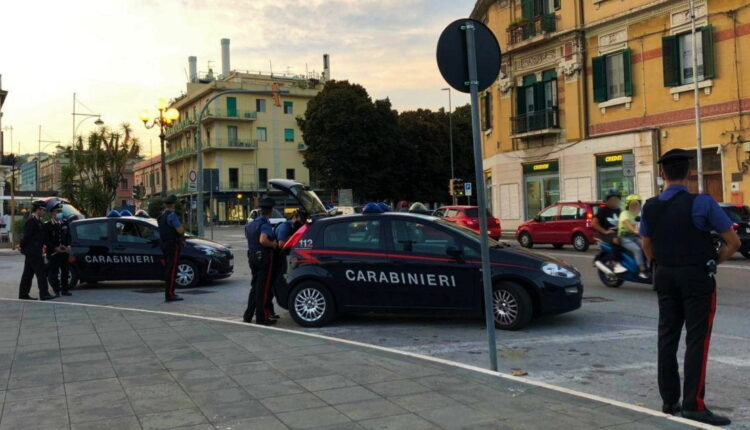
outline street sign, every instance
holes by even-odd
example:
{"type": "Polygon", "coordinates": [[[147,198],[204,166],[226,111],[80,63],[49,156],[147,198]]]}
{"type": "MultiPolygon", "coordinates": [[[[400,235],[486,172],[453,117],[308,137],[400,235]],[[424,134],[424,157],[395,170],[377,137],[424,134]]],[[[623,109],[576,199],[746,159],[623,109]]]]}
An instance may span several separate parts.
{"type": "Polygon", "coordinates": [[[353,206],[354,202],[352,189],[340,189],[338,192],[338,206],[353,206]]]}
{"type": "Polygon", "coordinates": [[[469,19],[459,19],[447,26],[440,36],[437,47],[437,60],[439,69],[443,77],[449,85],[458,91],[470,93],[470,84],[469,71],[467,65],[467,46],[465,29],[467,25],[473,25],[475,51],[481,53],[476,59],[476,78],[478,91],[482,91],[491,85],[497,78],[500,70],[501,54],[500,48],[496,38],[489,28],[480,22],[469,19]]]}
{"type": "Polygon", "coordinates": [[[190,170],[188,176],[189,181],[188,182],[188,187],[189,191],[196,191],[197,189],[197,172],[194,170],[190,170]]]}
{"type": "Polygon", "coordinates": [[[622,154],[622,161],[623,177],[635,177],[635,163],[634,154],[622,154]]]}
{"type": "Polygon", "coordinates": [[[464,185],[464,195],[467,196],[467,197],[472,195],[472,183],[470,182],[465,182],[464,185]]]}

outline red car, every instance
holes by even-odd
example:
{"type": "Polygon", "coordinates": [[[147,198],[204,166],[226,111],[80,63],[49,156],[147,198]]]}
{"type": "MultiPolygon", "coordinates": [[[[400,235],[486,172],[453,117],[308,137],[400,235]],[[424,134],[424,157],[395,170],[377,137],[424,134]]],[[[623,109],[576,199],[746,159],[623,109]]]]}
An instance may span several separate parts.
{"type": "Polygon", "coordinates": [[[559,202],[544,209],[532,219],[525,222],[518,227],[516,234],[516,238],[523,247],[532,248],[534,244],[552,244],[557,250],[568,244],[572,244],[575,250],[585,252],[591,244],[595,243],[595,231],[592,226],[593,219],[604,203],[598,202],[582,202],[559,202]]]}
{"type": "MultiPolygon", "coordinates": [[[[436,210],[433,215],[459,225],[467,227],[478,233],[480,229],[479,224],[479,211],[478,206],[473,206],[464,205],[460,206],[443,206],[436,210]]],[[[489,236],[494,239],[498,239],[502,236],[500,220],[493,217],[488,211],[488,226],[489,236]]]]}

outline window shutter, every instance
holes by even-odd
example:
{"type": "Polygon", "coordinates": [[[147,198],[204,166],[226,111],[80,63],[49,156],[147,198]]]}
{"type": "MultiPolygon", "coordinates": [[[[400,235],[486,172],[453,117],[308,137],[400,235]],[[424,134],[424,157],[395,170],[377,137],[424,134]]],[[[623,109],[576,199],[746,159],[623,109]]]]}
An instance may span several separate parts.
{"type": "Polygon", "coordinates": [[[703,55],[704,79],[710,79],[715,78],[715,58],[712,26],[709,25],[702,28],[701,31],[703,55]]]}
{"type": "Polygon", "coordinates": [[[624,79],[624,92],[625,96],[630,97],[633,95],[632,69],[631,51],[630,49],[625,49],[622,54],[623,61],[624,79]]]}
{"type": "Polygon", "coordinates": [[[592,58],[593,79],[594,99],[595,102],[603,102],[607,100],[606,73],[606,62],[604,56],[592,58]]]}
{"type": "Polygon", "coordinates": [[[535,111],[542,111],[546,109],[545,85],[544,82],[538,82],[534,84],[534,107],[535,111]]]}
{"type": "Polygon", "coordinates": [[[679,45],[678,40],[678,36],[668,36],[662,38],[662,49],[664,85],[667,87],[672,87],[680,85],[679,45]]]}
{"type": "Polygon", "coordinates": [[[534,10],[534,0],[522,0],[522,17],[526,19],[531,19],[533,18],[534,10]]]}
{"type": "Polygon", "coordinates": [[[526,87],[522,86],[516,88],[516,98],[517,106],[516,111],[517,115],[522,115],[526,113],[526,87]]]}
{"type": "Polygon", "coordinates": [[[481,130],[483,131],[487,130],[488,127],[486,117],[487,119],[486,111],[487,109],[486,94],[482,94],[481,96],[480,103],[481,108],[480,108],[481,130]]]}
{"type": "Polygon", "coordinates": [[[561,0],[554,0],[554,8],[555,10],[559,10],[561,7],[561,0]]]}

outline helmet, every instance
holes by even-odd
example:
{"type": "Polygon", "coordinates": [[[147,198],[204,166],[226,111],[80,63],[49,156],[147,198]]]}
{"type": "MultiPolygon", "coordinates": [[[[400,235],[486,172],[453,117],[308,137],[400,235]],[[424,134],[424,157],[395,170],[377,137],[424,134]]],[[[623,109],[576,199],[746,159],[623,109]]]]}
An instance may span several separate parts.
{"type": "Polygon", "coordinates": [[[612,197],[617,197],[618,199],[621,198],[621,194],[619,190],[613,189],[609,189],[606,194],[605,199],[605,201],[612,197]]]}
{"type": "Polygon", "coordinates": [[[150,218],[149,214],[145,211],[146,210],[141,209],[137,211],[136,210],[135,216],[137,217],[146,218],[150,218]]]}
{"type": "Polygon", "coordinates": [[[42,200],[36,200],[32,202],[32,211],[35,211],[40,208],[47,209],[47,204],[42,200]]]}
{"type": "Polygon", "coordinates": [[[133,214],[127,209],[122,209],[124,210],[120,211],[120,215],[124,217],[127,216],[133,216],[133,214]]]}
{"type": "Polygon", "coordinates": [[[62,200],[59,198],[54,197],[56,198],[51,198],[47,201],[46,205],[46,209],[48,212],[52,212],[51,211],[62,207],[62,200]]]}
{"type": "Polygon", "coordinates": [[[631,194],[632,195],[628,195],[625,199],[625,207],[627,208],[630,204],[631,203],[635,201],[641,203],[642,200],[640,196],[639,195],[631,194]]]}
{"type": "Polygon", "coordinates": [[[383,212],[386,212],[391,211],[391,206],[384,202],[380,202],[376,204],[381,208],[382,213],[383,212]]]}
{"type": "Polygon", "coordinates": [[[107,215],[108,218],[120,217],[121,215],[119,211],[112,209],[107,215]]]}
{"type": "Polygon", "coordinates": [[[365,205],[362,211],[363,214],[365,214],[382,213],[383,211],[380,205],[377,203],[370,202],[365,205]]]}

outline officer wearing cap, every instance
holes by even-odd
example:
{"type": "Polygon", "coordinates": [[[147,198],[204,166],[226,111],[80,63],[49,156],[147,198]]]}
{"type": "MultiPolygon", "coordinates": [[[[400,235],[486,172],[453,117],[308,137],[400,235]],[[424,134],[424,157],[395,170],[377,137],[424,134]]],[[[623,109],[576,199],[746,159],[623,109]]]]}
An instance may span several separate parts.
{"type": "Polygon", "coordinates": [[[730,419],[709,412],[704,402],[706,370],[712,325],[716,308],[716,266],[730,258],[740,248],[740,242],[727,215],[709,195],[689,194],[687,186],[691,155],[687,150],[673,149],[664,154],[658,161],[661,168],[660,174],[665,183],[664,191],[656,197],[649,199],[643,207],[640,227],[643,249],[647,258],[655,263],[654,287],[658,294],[659,312],[658,345],[658,383],[665,413],[676,415],[680,413],[686,418],[714,425],[729,425],[730,419]],[[680,405],[680,376],[676,356],[683,325],[687,330],[682,401],[680,405]],[[711,236],[711,230],[719,232],[726,244],[717,255],[711,236]]]}
{"type": "Polygon", "coordinates": [[[248,243],[248,260],[251,270],[252,276],[247,308],[244,313],[243,322],[251,323],[255,314],[256,324],[267,325],[275,324],[276,320],[271,318],[271,313],[269,307],[273,276],[273,263],[275,251],[281,247],[276,238],[273,227],[269,220],[274,203],[273,199],[266,197],[259,202],[260,215],[245,227],[245,233],[248,243]]]}
{"type": "Polygon", "coordinates": [[[184,228],[181,224],[177,215],[173,210],[177,200],[176,195],[170,195],[163,201],[165,208],[158,220],[158,224],[160,239],[160,243],[165,263],[165,279],[166,283],[165,300],[167,302],[179,301],[183,299],[175,293],[175,283],[177,267],[179,262],[181,249],[184,245],[184,228]]]}
{"type": "Polygon", "coordinates": [[[26,300],[36,300],[36,298],[30,296],[29,294],[33,277],[36,276],[40,296],[39,300],[48,300],[55,297],[49,293],[48,287],[45,262],[43,256],[43,250],[45,237],[44,226],[41,220],[46,211],[46,204],[42,201],[36,201],[32,203],[32,210],[24,226],[23,236],[20,243],[21,252],[25,255],[24,267],[19,288],[19,299],[26,300]]]}
{"type": "Polygon", "coordinates": [[[49,283],[56,295],[71,296],[68,283],[69,277],[69,258],[71,250],[71,238],[68,223],[62,212],[62,203],[59,199],[55,199],[48,204],[48,210],[50,214],[50,220],[45,223],[45,240],[48,264],[47,273],[49,283]]]}

